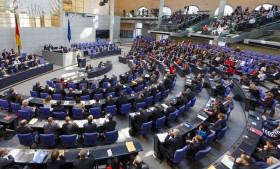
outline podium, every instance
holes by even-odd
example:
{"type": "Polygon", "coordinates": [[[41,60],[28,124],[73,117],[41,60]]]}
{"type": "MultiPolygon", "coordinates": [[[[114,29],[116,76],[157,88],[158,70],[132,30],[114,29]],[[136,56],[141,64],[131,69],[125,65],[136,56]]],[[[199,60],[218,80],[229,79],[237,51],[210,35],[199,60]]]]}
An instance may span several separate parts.
{"type": "Polygon", "coordinates": [[[84,57],[82,57],[78,60],[80,60],[80,68],[85,68],[86,66],[86,58],[84,57]]]}

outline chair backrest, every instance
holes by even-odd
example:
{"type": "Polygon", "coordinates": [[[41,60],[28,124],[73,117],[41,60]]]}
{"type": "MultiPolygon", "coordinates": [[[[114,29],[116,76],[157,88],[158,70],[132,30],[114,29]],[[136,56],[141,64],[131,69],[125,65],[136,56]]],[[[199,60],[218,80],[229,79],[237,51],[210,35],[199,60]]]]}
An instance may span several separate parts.
{"type": "Polygon", "coordinates": [[[91,85],[91,89],[96,89],[96,85],[98,85],[94,83],[91,85]]]}
{"type": "Polygon", "coordinates": [[[203,158],[211,151],[211,147],[206,148],[208,149],[198,151],[195,155],[194,160],[199,160],[203,158]]]}
{"type": "Polygon", "coordinates": [[[52,114],[50,110],[50,108],[45,107],[41,107],[39,108],[40,110],[40,116],[46,118],[50,117],[52,114]]]}
{"type": "Polygon", "coordinates": [[[119,83],[118,79],[117,81],[113,81],[113,87],[116,86],[117,83],[119,83]]]}
{"type": "Polygon", "coordinates": [[[29,134],[17,134],[20,144],[26,146],[31,146],[34,142],[34,141],[33,137],[31,133],[27,133],[29,134]]]}
{"type": "Polygon", "coordinates": [[[83,113],[81,108],[72,108],[73,117],[77,119],[82,119],[83,117],[83,113]]]}
{"type": "Polygon", "coordinates": [[[53,147],[55,144],[55,135],[53,134],[40,134],[40,142],[43,146],[48,147],[53,147]]]}
{"type": "Polygon", "coordinates": [[[111,144],[117,141],[118,139],[119,133],[118,135],[118,130],[113,130],[115,131],[106,132],[105,137],[105,143],[107,144],[111,144]]]}
{"type": "Polygon", "coordinates": [[[1,103],[1,109],[8,110],[10,108],[9,103],[7,100],[1,100],[0,105],[1,103]]]}
{"type": "Polygon", "coordinates": [[[227,86],[226,91],[224,95],[225,96],[226,96],[231,92],[231,88],[229,86],[228,88],[227,86]]]}
{"type": "Polygon", "coordinates": [[[66,112],[53,112],[54,120],[65,120],[66,114],[66,112]]]}
{"type": "Polygon", "coordinates": [[[137,72],[135,73],[133,78],[136,79],[137,79],[138,73],[137,72]]]}
{"type": "Polygon", "coordinates": [[[29,120],[31,119],[30,113],[27,111],[22,110],[18,110],[19,118],[20,120],[24,119],[29,120]]]}
{"type": "Polygon", "coordinates": [[[196,97],[195,97],[191,100],[191,104],[190,107],[193,107],[194,106],[196,101],[196,97]]]}
{"type": "Polygon", "coordinates": [[[36,91],[30,91],[31,98],[32,97],[38,97],[38,95],[36,91]]]}
{"type": "Polygon", "coordinates": [[[98,96],[100,98],[98,99],[103,99],[103,94],[94,94],[94,98],[95,100],[98,96]]]}
{"type": "Polygon", "coordinates": [[[169,89],[168,89],[164,91],[163,94],[162,99],[166,99],[167,98],[169,93],[169,89]]]}
{"type": "Polygon", "coordinates": [[[74,97],[65,97],[65,100],[75,100],[74,97]]]}
{"type": "Polygon", "coordinates": [[[98,136],[96,132],[94,133],[84,133],[84,139],[83,137],[84,143],[83,141],[84,145],[89,146],[93,146],[97,145],[97,142],[98,136]]]}
{"type": "Polygon", "coordinates": [[[112,93],[107,93],[107,96],[112,95],[112,97],[115,97],[115,92],[110,92],[112,93]]]}
{"type": "Polygon", "coordinates": [[[68,90],[69,88],[76,89],[76,84],[74,83],[69,83],[68,86],[68,90]]]}
{"type": "Polygon", "coordinates": [[[174,155],[173,163],[180,163],[184,158],[185,160],[186,153],[188,149],[188,146],[185,146],[181,149],[176,150],[175,154],[174,155]]]}
{"type": "Polygon", "coordinates": [[[101,109],[99,108],[90,108],[90,112],[89,110],[90,115],[92,115],[96,120],[96,118],[100,118],[101,114],[101,109]]]}
{"type": "Polygon", "coordinates": [[[85,85],[86,90],[87,88],[87,84],[85,83],[81,83],[83,84],[79,84],[79,88],[81,91],[83,85],[84,87],[85,85]]]}
{"type": "Polygon", "coordinates": [[[11,108],[13,113],[17,113],[19,109],[20,110],[21,109],[21,105],[18,103],[11,103],[11,108]]]}
{"type": "Polygon", "coordinates": [[[88,95],[84,96],[81,96],[81,100],[90,100],[90,96],[88,95]]]}
{"type": "Polygon", "coordinates": [[[137,102],[135,111],[137,112],[139,108],[145,109],[145,102],[140,102],[142,103],[138,103],[137,102]]]}
{"type": "Polygon", "coordinates": [[[116,105],[111,105],[113,106],[106,106],[106,114],[108,114],[115,115],[116,113],[116,105]]]}
{"type": "Polygon", "coordinates": [[[156,129],[160,129],[163,128],[165,121],[166,117],[164,116],[162,117],[157,119],[156,124],[156,129]]]}
{"type": "Polygon", "coordinates": [[[152,121],[150,121],[146,123],[142,123],[141,130],[141,134],[144,135],[150,132],[152,128],[152,121]]]}
{"type": "Polygon", "coordinates": [[[147,107],[151,106],[153,101],[153,96],[149,96],[151,97],[146,97],[145,102],[147,107]]]}
{"type": "Polygon", "coordinates": [[[128,78],[127,82],[130,83],[133,79],[133,75],[129,75],[128,78]]]}
{"type": "Polygon", "coordinates": [[[207,136],[204,143],[205,147],[210,147],[213,142],[215,138],[216,133],[214,130],[214,132],[207,136]]]}
{"type": "Polygon", "coordinates": [[[128,114],[130,111],[131,107],[131,103],[127,103],[129,104],[122,104],[121,109],[121,114],[128,114]]]}
{"type": "Polygon", "coordinates": [[[189,110],[191,106],[192,102],[190,101],[189,101],[185,108],[185,110],[186,114],[189,110]]]}
{"type": "Polygon", "coordinates": [[[76,138],[77,140],[77,135],[75,134],[71,135],[63,135],[61,136],[62,146],[66,148],[74,147],[77,146],[77,142],[76,138]]]}
{"type": "Polygon", "coordinates": [[[158,93],[157,93],[154,99],[154,102],[159,102],[161,96],[161,92],[160,92],[158,93]]]}
{"type": "Polygon", "coordinates": [[[48,93],[40,93],[40,98],[41,98],[45,99],[48,95],[48,93]]]}
{"type": "Polygon", "coordinates": [[[168,124],[173,123],[175,121],[178,111],[177,109],[175,112],[169,114],[168,119],[168,124]]]}
{"type": "Polygon", "coordinates": [[[57,88],[59,88],[59,86],[62,86],[63,89],[63,84],[61,83],[56,83],[55,86],[57,88]]]}
{"type": "Polygon", "coordinates": [[[137,92],[139,92],[143,90],[144,88],[144,84],[140,85],[137,87],[137,92]]]}
{"type": "Polygon", "coordinates": [[[106,89],[108,84],[110,83],[108,82],[103,82],[102,87],[106,89]]]}
{"type": "Polygon", "coordinates": [[[217,132],[217,140],[221,140],[224,136],[227,130],[227,126],[226,126],[222,129],[221,130],[218,134],[217,132]]]}
{"type": "Polygon", "coordinates": [[[60,94],[53,94],[53,100],[62,100],[62,95],[60,94]]]}
{"type": "Polygon", "coordinates": [[[172,85],[171,90],[173,90],[174,89],[176,84],[176,80],[175,79],[172,85]]]}
{"type": "Polygon", "coordinates": [[[129,95],[134,93],[134,92],[130,87],[126,87],[126,91],[128,95],[129,93],[129,95]]]}
{"type": "Polygon", "coordinates": [[[184,104],[181,108],[180,106],[177,116],[180,117],[184,115],[185,107],[185,106],[184,104]]]}
{"type": "Polygon", "coordinates": [[[125,95],[126,95],[127,91],[125,88],[124,90],[120,90],[119,92],[119,96],[121,92],[122,93],[125,95]]]}

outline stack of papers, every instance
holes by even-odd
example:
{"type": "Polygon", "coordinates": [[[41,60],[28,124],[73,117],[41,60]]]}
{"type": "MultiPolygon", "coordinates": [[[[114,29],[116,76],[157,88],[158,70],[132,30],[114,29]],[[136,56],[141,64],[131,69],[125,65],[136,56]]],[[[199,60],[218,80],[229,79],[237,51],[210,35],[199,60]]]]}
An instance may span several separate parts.
{"type": "Polygon", "coordinates": [[[126,146],[128,150],[128,152],[131,152],[136,150],[136,149],[132,141],[128,142],[126,142],[126,146]]]}
{"type": "Polygon", "coordinates": [[[167,131],[166,133],[157,134],[159,140],[162,144],[164,142],[167,135],[168,135],[167,131]]]}
{"type": "Polygon", "coordinates": [[[230,159],[228,155],[225,155],[221,161],[222,165],[223,164],[230,169],[234,168],[233,167],[234,162],[230,159]]]}
{"type": "Polygon", "coordinates": [[[197,116],[197,117],[204,121],[206,120],[206,117],[204,117],[200,115],[197,116]]]}
{"type": "Polygon", "coordinates": [[[34,157],[33,162],[38,163],[42,163],[46,156],[47,156],[47,152],[39,151],[41,152],[36,152],[34,157]]]}
{"type": "Polygon", "coordinates": [[[36,123],[38,120],[38,118],[33,118],[28,124],[32,125],[36,123]]]}
{"type": "Polygon", "coordinates": [[[161,105],[165,108],[168,108],[168,106],[164,103],[161,105]]]}

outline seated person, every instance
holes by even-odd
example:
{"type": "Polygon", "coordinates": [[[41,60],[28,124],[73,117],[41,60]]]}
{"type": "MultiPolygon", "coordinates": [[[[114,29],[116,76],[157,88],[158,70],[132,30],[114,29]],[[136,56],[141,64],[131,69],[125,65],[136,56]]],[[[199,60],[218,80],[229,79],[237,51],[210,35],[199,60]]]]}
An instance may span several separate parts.
{"type": "Polygon", "coordinates": [[[116,122],[111,114],[108,116],[107,115],[105,122],[103,126],[104,126],[104,132],[114,131],[117,123],[116,122]],[[107,121],[108,118],[109,121],[107,121]]]}
{"type": "Polygon", "coordinates": [[[135,117],[134,115],[133,126],[137,131],[141,131],[142,124],[148,122],[148,116],[146,112],[141,108],[139,108],[138,112],[140,113],[136,113],[135,117]]]}
{"type": "Polygon", "coordinates": [[[110,93],[114,92],[114,88],[112,87],[110,83],[107,84],[106,93],[105,91],[106,97],[108,93],[110,93]]]}
{"type": "Polygon", "coordinates": [[[57,88],[56,87],[55,94],[61,94],[62,96],[62,98],[64,98],[66,94],[65,90],[62,88],[62,85],[58,85],[60,86],[57,88]]]}
{"type": "Polygon", "coordinates": [[[279,139],[280,137],[280,122],[278,126],[276,127],[278,128],[272,129],[270,129],[262,128],[263,134],[265,136],[272,139],[279,139]]]}
{"type": "Polygon", "coordinates": [[[110,80],[105,73],[104,77],[100,82],[100,84],[103,84],[105,82],[110,82],[110,80]]]}
{"type": "Polygon", "coordinates": [[[68,94],[67,92],[66,97],[73,97],[75,99],[76,98],[76,94],[74,93],[73,92],[73,88],[70,88],[68,94]]]}
{"type": "Polygon", "coordinates": [[[169,104],[167,108],[164,108],[163,114],[168,118],[168,117],[170,113],[174,113],[176,110],[176,109],[173,102],[171,101],[169,101],[169,104]]]}
{"type": "Polygon", "coordinates": [[[73,164],[74,168],[75,169],[92,169],[95,163],[94,160],[93,156],[90,156],[92,155],[88,153],[90,152],[85,149],[81,149],[80,153],[78,154],[78,158],[74,160],[73,164]]]}
{"type": "Polygon", "coordinates": [[[1,147],[0,150],[0,168],[4,168],[3,169],[13,164],[14,162],[14,157],[11,155],[7,155],[9,154],[6,148],[1,147]]]}
{"type": "Polygon", "coordinates": [[[13,102],[19,104],[21,105],[23,100],[22,97],[21,93],[20,95],[19,93],[16,97],[15,101],[13,102]]]}
{"type": "Polygon", "coordinates": [[[232,90],[234,86],[234,81],[232,80],[230,80],[229,84],[226,85],[226,87],[228,87],[232,90]]]}
{"type": "Polygon", "coordinates": [[[229,108],[232,110],[234,106],[233,104],[232,97],[229,95],[227,95],[226,99],[223,103],[224,106],[227,111],[229,108]]]}
{"type": "Polygon", "coordinates": [[[92,108],[101,108],[102,104],[101,105],[100,100],[98,96],[95,100],[96,101],[92,104],[92,108]]]}
{"type": "Polygon", "coordinates": [[[66,158],[62,155],[58,153],[60,152],[56,149],[54,150],[53,150],[51,154],[51,158],[47,160],[46,164],[48,169],[50,168],[55,169],[63,169],[64,166],[66,162],[66,158]],[[56,160],[58,159],[58,156],[60,160],[56,160]]]}
{"type": "Polygon", "coordinates": [[[32,117],[34,117],[36,113],[35,114],[36,108],[36,106],[32,107],[28,106],[29,105],[29,101],[26,99],[27,100],[23,100],[22,103],[21,110],[27,111],[31,116],[32,117]]]}
{"type": "Polygon", "coordinates": [[[88,122],[83,124],[83,132],[86,133],[93,133],[97,132],[97,126],[95,122],[93,121],[94,119],[92,115],[89,115],[88,118],[88,122]]]}
{"type": "Polygon", "coordinates": [[[253,82],[250,86],[249,92],[257,99],[255,100],[259,100],[260,98],[260,94],[258,89],[253,82]]]}
{"type": "Polygon", "coordinates": [[[274,165],[280,162],[278,159],[272,156],[268,157],[270,158],[267,158],[266,162],[261,162],[263,161],[257,162],[257,166],[261,169],[264,169],[274,165]]]}
{"type": "Polygon", "coordinates": [[[122,169],[123,167],[123,166],[118,157],[115,157],[111,160],[110,158],[107,162],[107,168],[105,169],[122,169]]]}
{"type": "Polygon", "coordinates": [[[53,93],[53,92],[49,87],[49,85],[47,85],[46,84],[45,89],[44,88],[42,92],[45,93],[49,94],[47,95],[52,95],[53,93]]]}
{"type": "Polygon", "coordinates": [[[139,103],[145,102],[145,99],[143,94],[141,92],[135,100],[134,103],[134,107],[136,107],[136,104],[139,103]]]}
{"type": "Polygon", "coordinates": [[[50,95],[48,95],[43,101],[43,107],[46,108],[50,108],[50,111],[54,110],[53,109],[51,106],[51,101],[52,99],[50,95]]]}
{"type": "Polygon", "coordinates": [[[82,87],[82,91],[81,96],[85,96],[90,95],[90,93],[88,89],[85,88],[87,87],[83,85],[82,87]]]}
{"type": "Polygon", "coordinates": [[[66,114],[66,110],[65,107],[61,105],[61,100],[57,100],[56,103],[57,104],[56,107],[53,108],[52,112],[65,112],[66,114]]]}
{"type": "Polygon", "coordinates": [[[85,113],[86,111],[86,109],[84,103],[82,103],[80,97],[77,97],[73,106],[74,108],[78,108],[82,109],[82,112],[85,113]]]}
{"type": "Polygon", "coordinates": [[[274,102],[274,98],[272,93],[270,92],[268,92],[267,95],[267,97],[263,99],[261,99],[260,105],[265,107],[268,108],[272,108],[272,106],[274,102]]]}
{"type": "Polygon", "coordinates": [[[203,139],[202,136],[201,136],[197,134],[192,140],[186,140],[187,146],[188,144],[187,157],[189,159],[193,159],[195,155],[198,151],[203,150],[206,148],[204,145],[203,139]]]}
{"type": "Polygon", "coordinates": [[[177,110],[178,109],[184,105],[188,104],[189,100],[188,101],[186,97],[184,97],[183,93],[180,93],[178,99],[177,97],[177,102],[175,106],[176,106],[177,110]]]}
{"type": "Polygon", "coordinates": [[[84,76],[83,79],[78,83],[81,84],[86,84],[88,87],[88,82],[84,76]]]}
{"type": "Polygon", "coordinates": [[[191,90],[190,88],[187,88],[185,92],[184,94],[183,92],[184,97],[187,98],[188,101],[191,101],[195,96],[195,95],[191,90]]]}
{"type": "Polygon", "coordinates": [[[267,75],[263,72],[265,71],[260,71],[260,72],[254,79],[253,77],[253,81],[259,80],[260,81],[264,81],[264,80],[266,76],[267,75]]]}
{"type": "Polygon", "coordinates": [[[220,112],[217,116],[218,120],[213,124],[212,122],[211,126],[209,126],[211,132],[214,132],[215,130],[216,134],[220,132],[225,126],[226,128],[225,114],[221,113],[220,112]]]}
{"type": "Polygon", "coordinates": [[[38,133],[36,132],[34,132],[32,128],[28,126],[26,126],[27,124],[27,120],[23,119],[25,120],[21,120],[20,123],[20,125],[16,127],[16,133],[19,134],[26,134],[30,133],[34,136],[33,137],[38,133]]]}
{"type": "Polygon", "coordinates": [[[240,158],[237,158],[234,163],[233,168],[234,169],[254,169],[258,168],[256,164],[252,158],[251,157],[251,156],[245,154],[241,154],[240,158]]]}
{"type": "Polygon", "coordinates": [[[87,67],[86,65],[86,72],[89,72],[93,70],[93,68],[90,63],[87,67]]]}
{"type": "Polygon", "coordinates": [[[239,82],[241,85],[249,86],[250,84],[250,82],[247,76],[245,75],[243,75],[239,82]]]}
{"type": "Polygon", "coordinates": [[[160,108],[158,104],[154,104],[153,111],[152,111],[150,116],[149,119],[150,120],[154,121],[153,122],[153,124],[155,124],[157,119],[163,117],[163,115],[161,111],[160,112],[160,108]]]}
{"type": "Polygon", "coordinates": [[[207,109],[204,108],[203,110],[208,116],[207,121],[211,123],[215,123],[218,119],[217,116],[220,112],[217,107],[217,105],[214,105],[212,110],[211,111],[207,109]]]}
{"type": "MultiPolygon", "coordinates": [[[[267,117],[264,115],[262,115],[263,123],[263,128],[267,129],[272,130],[278,127],[279,123],[280,123],[280,119],[276,119],[270,118],[272,117],[267,117]]],[[[280,114],[279,117],[280,118],[280,114]]]]}
{"type": "Polygon", "coordinates": [[[257,161],[262,161],[264,162],[268,160],[266,159],[270,157],[270,156],[274,157],[278,159],[280,158],[280,152],[278,148],[277,149],[277,144],[275,140],[269,139],[266,142],[266,144],[263,149],[258,147],[256,149],[252,155],[253,158],[257,161]]]}
{"type": "Polygon", "coordinates": [[[105,107],[108,106],[110,106],[115,105],[115,101],[112,96],[113,95],[109,95],[106,100],[105,103],[105,107]]]}
{"type": "Polygon", "coordinates": [[[54,134],[57,140],[58,137],[58,133],[57,130],[61,128],[59,127],[58,123],[55,123],[53,119],[53,117],[49,117],[48,119],[48,123],[46,125],[45,123],[43,127],[44,129],[44,134],[54,134]]]}
{"type": "Polygon", "coordinates": [[[223,96],[225,93],[226,89],[221,83],[221,81],[217,81],[216,85],[216,89],[214,91],[214,96],[221,95],[219,96],[223,96]]]}
{"type": "MultiPolygon", "coordinates": [[[[78,134],[78,133],[79,131],[79,127],[76,123],[72,122],[71,123],[71,118],[68,116],[66,116],[65,120],[66,122],[62,125],[63,135],[70,135],[77,134],[78,134]]],[[[78,137],[78,135],[77,135],[77,139],[78,137]]]]}
{"type": "Polygon", "coordinates": [[[128,103],[128,99],[126,95],[123,95],[125,94],[121,92],[120,95],[117,100],[116,103],[118,109],[120,112],[122,104],[127,104],[128,103]]]}

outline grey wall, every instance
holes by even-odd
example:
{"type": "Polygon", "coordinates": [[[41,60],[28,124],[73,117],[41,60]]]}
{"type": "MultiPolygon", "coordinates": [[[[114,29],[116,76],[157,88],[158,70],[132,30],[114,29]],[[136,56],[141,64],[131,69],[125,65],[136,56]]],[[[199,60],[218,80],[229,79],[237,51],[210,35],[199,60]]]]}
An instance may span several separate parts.
{"type": "MultiPolygon", "coordinates": [[[[71,37],[72,35],[71,43],[80,42],[94,42],[95,40],[96,29],[109,29],[109,15],[98,15],[94,17],[71,16],[65,17],[65,27],[58,27],[36,28],[19,28],[21,37],[22,48],[21,52],[25,52],[29,54],[32,52],[36,54],[41,55],[41,51],[46,43],[51,43],[55,46],[59,45],[59,44],[70,47],[70,44],[67,39],[67,28],[68,18],[70,19],[71,29],[71,37]]],[[[0,28],[0,35],[1,39],[0,44],[0,52],[4,49],[10,50],[12,48],[17,51],[17,47],[15,41],[15,28],[0,28]]],[[[120,27],[120,17],[115,15],[114,36],[114,41],[117,41],[119,39],[120,27]]]]}
{"type": "Polygon", "coordinates": [[[143,24],[142,29],[142,36],[145,37],[149,37],[156,38],[156,34],[152,33],[148,33],[148,30],[150,30],[150,24],[143,24]]]}

